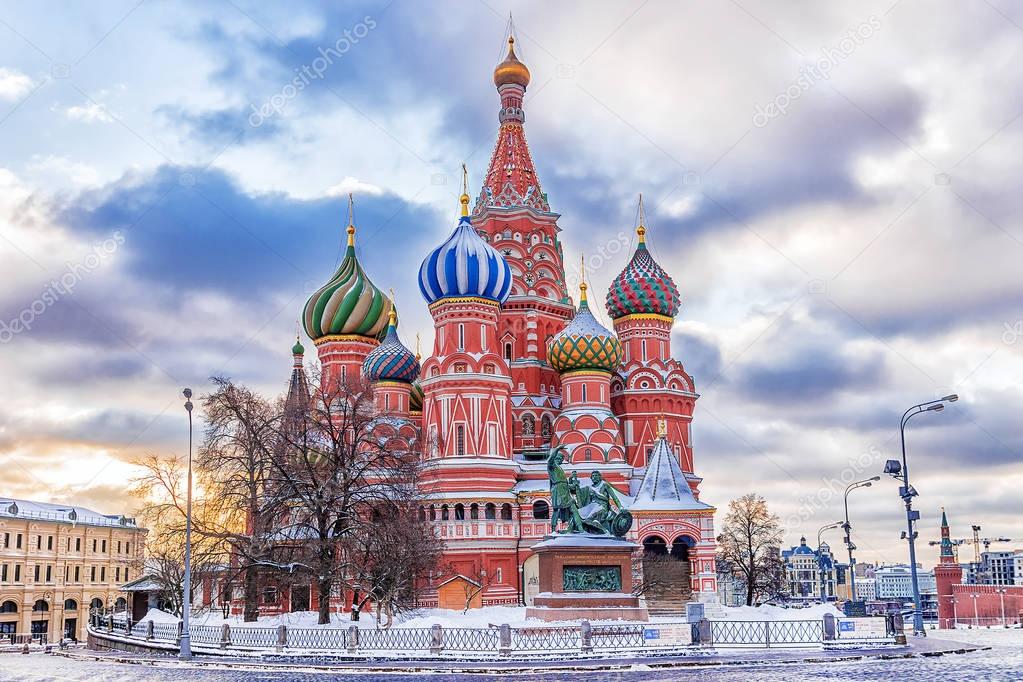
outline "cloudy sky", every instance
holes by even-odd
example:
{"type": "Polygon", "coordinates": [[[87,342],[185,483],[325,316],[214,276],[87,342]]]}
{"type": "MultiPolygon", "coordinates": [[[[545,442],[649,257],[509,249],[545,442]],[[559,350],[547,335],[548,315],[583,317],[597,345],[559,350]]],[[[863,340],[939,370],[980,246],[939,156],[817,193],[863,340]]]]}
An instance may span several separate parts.
{"type": "MultiPolygon", "coordinates": [[[[1020,537],[1023,438],[1018,419],[1023,371],[1023,228],[1020,224],[1023,124],[1023,9],[1005,0],[815,3],[733,2],[376,2],[354,3],[148,2],[6,4],[0,11],[0,353],[5,396],[0,408],[0,495],[78,502],[120,513],[133,457],[181,454],[187,432],[180,387],[205,388],[209,376],[223,373],[273,395],[284,390],[300,306],[336,266],[344,224],[344,194],[355,191],[360,256],[377,285],[395,288],[406,340],[431,327],[414,279],[420,258],[449,231],[457,210],[459,165],[466,161],[476,190],[494,144],[498,103],[490,75],[502,54],[509,10],[514,12],[521,56],[534,74],[526,100],[528,138],[543,186],[558,213],[569,263],[587,253],[594,289],[603,290],[632,252],[637,192],[645,193],[651,250],[674,276],[684,298],[673,345],[701,392],[693,431],[704,500],[720,505],[749,490],[764,494],[785,523],[790,543],[841,517],[844,483],[873,475],[899,450],[898,418],[908,406],[955,391],[963,398],[943,412],[913,419],[907,441],[925,541],[937,537],[938,509],[945,504],[959,535],[976,522],[988,533],[1020,537]]],[[[894,481],[886,479],[850,498],[861,561],[903,561],[902,509],[894,481]]]]}

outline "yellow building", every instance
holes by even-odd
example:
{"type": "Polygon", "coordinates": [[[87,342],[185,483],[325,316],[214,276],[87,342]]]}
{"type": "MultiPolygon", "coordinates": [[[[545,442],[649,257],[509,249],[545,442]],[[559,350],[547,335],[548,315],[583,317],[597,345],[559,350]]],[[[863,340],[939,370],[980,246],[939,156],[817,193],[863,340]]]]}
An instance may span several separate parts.
{"type": "Polygon", "coordinates": [[[57,641],[62,637],[84,639],[89,609],[93,607],[116,607],[125,603],[124,594],[118,591],[119,586],[141,575],[146,530],[138,527],[134,519],[116,515],[105,515],[83,507],[0,498],[0,641],[9,639],[10,635],[45,635],[48,641],[57,641]]]}

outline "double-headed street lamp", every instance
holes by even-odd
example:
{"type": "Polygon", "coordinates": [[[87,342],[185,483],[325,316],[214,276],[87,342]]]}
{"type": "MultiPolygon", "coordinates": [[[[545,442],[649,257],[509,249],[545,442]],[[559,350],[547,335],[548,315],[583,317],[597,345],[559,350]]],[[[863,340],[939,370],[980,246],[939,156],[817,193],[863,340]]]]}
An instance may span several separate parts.
{"type": "Polygon", "coordinates": [[[872,483],[880,480],[880,476],[873,476],[871,478],[851,483],[846,488],[844,494],[845,521],[843,527],[845,532],[845,536],[844,540],[848,550],[849,561],[850,581],[851,599],[856,602],[857,598],[855,587],[855,564],[853,552],[856,548],[851,539],[851,527],[849,517],[848,497],[850,492],[858,488],[870,487],[872,483]]]}
{"type": "Polygon", "coordinates": [[[190,643],[191,567],[191,526],[192,504],[192,413],[193,405],[191,401],[192,393],[191,388],[184,388],[183,395],[186,399],[184,406],[188,415],[189,433],[187,484],[186,521],[185,547],[182,610],[182,631],[180,639],[179,658],[185,660],[193,658],[190,643]]]}
{"type": "Polygon", "coordinates": [[[838,528],[842,528],[844,524],[841,520],[824,526],[820,528],[817,535],[818,541],[817,547],[818,563],[820,571],[820,595],[822,604],[827,602],[826,587],[826,574],[824,564],[824,557],[821,549],[822,545],[822,536],[825,531],[838,528]]]}
{"type": "Polygon", "coordinates": [[[925,412],[941,412],[947,403],[957,402],[958,394],[950,394],[939,399],[917,404],[907,410],[901,418],[900,429],[902,459],[901,463],[897,460],[887,460],[883,471],[902,481],[903,485],[899,489],[899,493],[905,504],[907,519],[907,530],[906,537],[909,543],[910,563],[914,604],[914,634],[922,637],[926,634],[923,627],[923,614],[919,586],[915,549],[915,541],[916,535],[913,528],[914,522],[919,519],[920,513],[912,509],[912,498],[919,494],[910,483],[905,443],[905,426],[912,417],[925,412]]]}

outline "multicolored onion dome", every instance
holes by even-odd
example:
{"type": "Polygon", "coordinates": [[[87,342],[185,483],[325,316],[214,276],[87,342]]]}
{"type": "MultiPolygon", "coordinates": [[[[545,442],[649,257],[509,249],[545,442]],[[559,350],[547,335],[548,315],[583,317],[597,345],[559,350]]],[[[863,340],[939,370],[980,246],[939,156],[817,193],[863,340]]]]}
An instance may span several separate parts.
{"type": "Polygon", "coordinates": [[[424,393],[423,389],[418,381],[416,381],[411,384],[411,389],[409,401],[409,410],[412,412],[422,412],[423,409],[424,393]]]}
{"type": "Polygon", "coordinates": [[[582,370],[594,370],[612,373],[620,364],[623,356],[623,349],[617,337],[596,320],[589,309],[586,294],[586,283],[580,285],[581,297],[579,308],[573,319],[565,329],[554,337],[548,351],[548,363],[561,373],[582,370]]]}
{"type": "Polygon", "coordinates": [[[414,354],[402,344],[397,335],[397,320],[396,315],[392,310],[389,317],[390,320],[386,335],[381,344],[371,351],[366,357],[363,364],[363,373],[365,378],[372,382],[385,381],[393,381],[411,383],[418,377],[420,366],[414,354]]]}
{"type": "Polygon", "coordinates": [[[503,304],[510,294],[512,282],[511,269],[501,254],[487,243],[473,228],[468,212],[469,195],[463,194],[460,199],[462,203],[462,215],[456,228],[447,240],[428,255],[421,265],[419,276],[419,285],[424,298],[431,304],[445,298],[458,297],[477,297],[487,299],[503,304]]]}
{"type": "Polygon", "coordinates": [[[679,292],[672,278],[656,262],[646,247],[645,238],[645,227],[641,224],[637,231],[639,238],[639,245],[630,262],[626,267],[614,280],[607,294],[606,307],[611,318],[616,319],[635,314],[655,314],[673,318],[677,314],[681,304],[679,292]]]}
{"type": "Polygon", "coordinates": [[[377,339],[386,330],[392,303],[388,297],[370,281],[357,259],[354,246],[355,227],[348,225],[348,246],[342,262],[330,281],[311,296],[305,305],[303,322],[306,333],[315,341],[324,337],[334,335],[354,335],[377,339]]]}
{"type": "Polygon", "coordinates": [[[292,348],[293,355],[300,355],[304,354],[304,348],[301,343],[299,339],[297,338],[295,343],[292,348]]]}
{"type": "Polygon", "coordinates": [[[514,37],[509,37],[508,42],[508,52],[506,58],[494,69],[494,82],[497,87],[510,83],[519,85],[523,87],[527,87],[530,81],[530,73],[528,69],[517,57],[514,52],[514,37]]]}

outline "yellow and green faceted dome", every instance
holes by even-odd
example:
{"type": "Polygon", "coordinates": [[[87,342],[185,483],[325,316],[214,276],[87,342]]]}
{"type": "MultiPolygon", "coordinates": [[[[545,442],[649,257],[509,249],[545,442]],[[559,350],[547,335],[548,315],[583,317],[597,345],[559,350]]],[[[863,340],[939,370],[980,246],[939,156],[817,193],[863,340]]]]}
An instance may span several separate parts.
{"type": "Polygon", "coordinates": [[[622,361],[623,350],[618,338],[595,319],[590,310],[583,290],[583,294],[579,308],[571,323],[553,339],[548,351],[548,363],[560,373],[584,370],[591,370],[611,373],[616,370],[622,361]]]}
{"type": "Polygon", "coordinates": [[[635,314],[655,314],[673,318],[678,313],[681,303],[680,294],[673,280],[654,259],[648,250],[644,238],[645,230],[640,226],[640,243],[629,264],[614,280],[607,294],[606,307],[610,318],[616,319],[635,314]]]}
{"type": "Polygon", "coordinates": [[[324,337],[335,335],[354,335],[379,340],[386,334],[392,304],[389,298],[371,282],[357,259],[354,246],[354,227],[348,226],[349,237],[347,250],[340,265],[330,281],[314,293],[305,304],[303,323],[306,332],[314,342],[324,337]]]}

